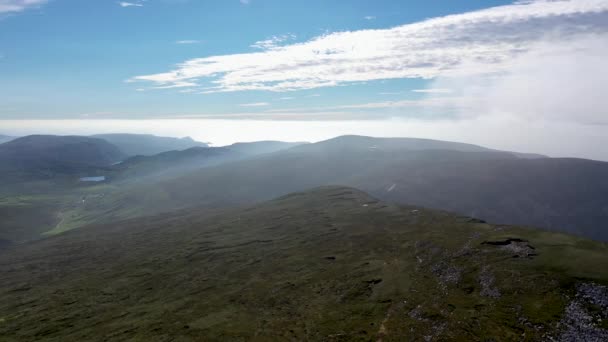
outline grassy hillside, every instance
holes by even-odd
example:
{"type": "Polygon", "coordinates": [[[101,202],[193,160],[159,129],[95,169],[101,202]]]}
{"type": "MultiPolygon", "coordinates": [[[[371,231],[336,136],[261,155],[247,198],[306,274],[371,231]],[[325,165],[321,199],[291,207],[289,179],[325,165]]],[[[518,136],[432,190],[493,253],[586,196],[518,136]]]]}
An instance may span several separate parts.
{"type": "Polygon", "coordinates": [[[0,287],[0,334],[6,341],[35,340],[55,341],[76,340],[204,340],[208,341],[247,340],[403,341],[412,340],[565,340],[601,340],[608,337],[606,322],[608,315],[608,245],[556,233],[487,224],[471,218],[415,207],[398,207],[377,200],[351,188],[327,187],[287,196],[246,209],[220,210],[193,210],[99,226],[88,227],[0,253],[0,272],[4,275],[0,287]]]}

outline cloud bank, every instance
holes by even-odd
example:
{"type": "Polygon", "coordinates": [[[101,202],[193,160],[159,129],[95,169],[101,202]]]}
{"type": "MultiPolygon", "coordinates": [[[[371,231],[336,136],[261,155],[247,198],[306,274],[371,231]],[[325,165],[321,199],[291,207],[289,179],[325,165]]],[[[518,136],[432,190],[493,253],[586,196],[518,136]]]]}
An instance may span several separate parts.
{"type": "Polygon", "coordinates": [[[291,91],[386,79],[411,78],[431,79],[440,76],[456,74],[481,74],[499,72],[509,68],[513,59],[531,50],[538,42],[551,37],[562,42],[578,39],[581,34],[600,33],[608,32],[608,0],[564,0],[560,1],[538,0],[527,1],[461,14],[445,16],[383,30],[365,30],[330,33],[305,42],[278,46],[271,41],[256,46],[264,50],[259,52],[213,56],[188,60],[176,66],[173,70],[156,74],[135,76],[129,81],[146,81],[158,86],[168,86],[196,80],[204,92],[225,92],[249,90],[291,91]]]}
{"type": "MultiPolygon", "coordinates": [[[[606,91],[608,84],[608,34],[590,34],[568,42],[550,40],[539,42],[533,49],[513,59],[508,69],[493,74],[481,75],[475,74],[439,77],[433,82],[432,87],[453,89],[453,93],[448,97],[435,93],[429,93],[424,102],[442,102],[443,111],[455,113],[461,118],[468,118],[479,116],[514,118],[527,122],[534,121],[573,122],[589,125],[608,125],[608,97],[606,91]]],[[[468,68],[477,68],[476,64],[470,64],[468,68]]]]}

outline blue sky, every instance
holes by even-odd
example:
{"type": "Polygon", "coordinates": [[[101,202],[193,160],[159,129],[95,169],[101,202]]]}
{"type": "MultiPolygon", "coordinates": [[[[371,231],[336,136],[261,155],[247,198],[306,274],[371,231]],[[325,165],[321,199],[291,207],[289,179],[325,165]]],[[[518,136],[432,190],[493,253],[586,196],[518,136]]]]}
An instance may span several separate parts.
{"type": "Polygon", "coordinates": [[[223,143],[249,139],[317,140],[350,133],[384,136],[407,136],[464,141],[498,148],[608,160],[608,151],[595,146],[608,146],[608,96],[608,0],[428,1],[379,0],[357,1],[220,0],[216,1],[176,0],[86,1],[78,0],[0,0],[0,134],[58,133],[73,134],[124,130],[180,136],[192,135],[201,140],[223,143]]]}
{"type": "Polygon", "coordinates": [[[0,22],[0,118],[41,118],[103,116],[135,118],[189,114],[250,112],[251,107],[241,107],[237,104],[267,102],[273,107],[288,108],[310,104],[312,94],[315,106],[348,104],[376,100],[380,101],[421,97],[419,93],[412,93],[407,90],[422,88],[429,82],[421,79],[401,79],[280,93],[261,91],[247,91],[216,94],[196,94],[180,93],[180,89],[138,91],[144,89],[146,85],[125,83],[130,77],[162,72],[181,62],[194,58],[260,51],[251,44],[276,36],[295,35],[287,43],[304,42],[327,33],[392,27],[454,13],[461,13],[507,2],[501,1],[285,1],[253,0],[246,4],[239,1],[150,0],[136,3],[143,5],[122,7],[117,1],[52,0],[17,12],[5,13],[0,22]],[[183,41],[192,41],[187,44],[177,44],[183,41]]]}

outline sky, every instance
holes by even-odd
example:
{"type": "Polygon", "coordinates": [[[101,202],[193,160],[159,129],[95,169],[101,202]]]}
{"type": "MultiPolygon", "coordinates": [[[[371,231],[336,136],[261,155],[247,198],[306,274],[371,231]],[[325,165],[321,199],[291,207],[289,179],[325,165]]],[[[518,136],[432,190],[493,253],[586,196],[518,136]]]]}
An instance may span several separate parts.
{"type": "Polygon", "coordinates": [[[130,1],[24,0],[0,0],[0,134],[88,134],[106,132],[133,132],[192,137],[218,145],[241,141],[268,139],[316,141],[343,134],[420,137],[467,142],[500,149],[608,160],[608,70],[608,0],[455,1],[351,0],[322,1],[250,0],[134,0],[130,1]]]}

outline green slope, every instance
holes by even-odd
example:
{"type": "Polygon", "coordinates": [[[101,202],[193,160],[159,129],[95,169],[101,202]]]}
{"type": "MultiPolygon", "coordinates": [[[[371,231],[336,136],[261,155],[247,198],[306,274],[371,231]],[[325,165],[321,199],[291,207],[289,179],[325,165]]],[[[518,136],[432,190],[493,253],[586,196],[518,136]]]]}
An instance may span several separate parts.
{"type": "Polygon", "coordinates": [[[352,188],[326,187],[297,193],[249,208],[226,210],[187,210],[159,216],[88,227],[0,253],[0,297],[0,335],[6,340],[100,340],[180,341],[271,340],[352,341],[465,340],[470,341],[568,339],[574,335],[582,341],[607,337],[608,299],[608,245],[560,234],[491,224],[445,212],[386,204],[352,188]]]}

